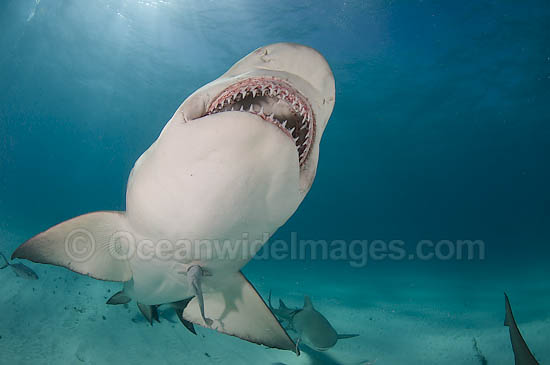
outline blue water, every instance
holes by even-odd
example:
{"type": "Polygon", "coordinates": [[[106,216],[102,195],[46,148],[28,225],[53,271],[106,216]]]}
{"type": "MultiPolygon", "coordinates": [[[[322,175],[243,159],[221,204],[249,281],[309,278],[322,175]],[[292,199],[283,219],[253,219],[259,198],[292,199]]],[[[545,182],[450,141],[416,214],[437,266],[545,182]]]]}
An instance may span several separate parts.
{"type": "MultiPolygon", "coordinates": [[[[546,340],[550,337],[550,288],[548,263],[550,235],[550,8],[548,1],[276,1],[121,1],[4,0],[0,6],[0,218],[0,251],[7,256],[25,240],[59,222],[96,210],[124,210],[127,177],[137,158],[150,146],[183,100],[195,90],[218,77],[242,57],[260,46],[282,41],[304,44],[317,49],[330,63],[336,82],[336,105],[324,135],[316,180],[298,211],[272,238],[288,240],[293,231],[306,240],[402,241],[408,253],[422,240],[478,240],[484,243],[483,259],[370,260],[367,265],[350,265],[350,259],[253,260],[244,270],[263,296],[272,288],[297,307],[306,293],[318,298],[328,318],[362,336],[337,345],[333,353],[280,358],[277,351],[255,360],[246,342],[232,339],[233,363],[366,363],[399,363],[399,353],[414,363],[480,363],[470,343],[475,335],[489,364],[514,363],[503,317],[502,291],[507,291],[532,351],[542,363],[550,361],[546,340]],[[434,343],[420,342],[427,349],[408,354],[407,331],[415,324],[428,326],[434,343]],[[449,336],[469,338],[465,346],[439,345],[449,336]],[[378,314],[392,307],[409,320],[378,314]]],[[[71,304],[76,292],[96,287],[98,301],[103,301],[105,285],[58,268],[29,264],[42,278],[36,282],[24,282],[4,270],[1,309],[0,330],[0,363],[68,362],[103,363],[100,351],[109,351],[109,341],[94,343],[95,332],[86,330],[84,319],[70,333],[100,350],[75,357],[78,349],[60,347],[57,353],[38,347],[36,357],[24,357],[25,349],[40,341],[62,342],[69,329],[33,319],[48,300],[71,304]],[[76,283],[51,293],[53,276],[76,283]],[[15,307],[28,309],[13,315],[15,307]]],[[[163,356],[147,350],[147,325],[136,326],[130,318],[139,318],[132,306],[132,314],[124,312],[116,319],[138,334],[124,340],[142,363],[174,363],[184,355],[173,342],[162,349],[163,356]]],[[[228,348],[202,350],[194,363],[224,362],[228,348]]],[[[225,336],[205,331],[201,346],[208,346],[209,337],[223,342],[225,336]]],[[[79,316],[79,312],[65,313],[68,322],[79,316]]],[[[95,299],[91,292],[82,306],[95,299]]],[[[97,332],[110,330],[106,322],[97,332]]]]}

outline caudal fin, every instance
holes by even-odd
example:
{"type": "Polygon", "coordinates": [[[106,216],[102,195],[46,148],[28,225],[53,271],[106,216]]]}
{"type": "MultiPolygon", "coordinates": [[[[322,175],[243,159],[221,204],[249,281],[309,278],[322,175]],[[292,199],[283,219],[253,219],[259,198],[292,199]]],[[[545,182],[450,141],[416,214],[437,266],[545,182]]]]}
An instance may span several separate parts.
{"type": "Polygon", "coordinates": [[[0,254],[0,269],[3,269],[9,266],[9,264],[7,260],[3,254],[1,252],[0,254]]]}

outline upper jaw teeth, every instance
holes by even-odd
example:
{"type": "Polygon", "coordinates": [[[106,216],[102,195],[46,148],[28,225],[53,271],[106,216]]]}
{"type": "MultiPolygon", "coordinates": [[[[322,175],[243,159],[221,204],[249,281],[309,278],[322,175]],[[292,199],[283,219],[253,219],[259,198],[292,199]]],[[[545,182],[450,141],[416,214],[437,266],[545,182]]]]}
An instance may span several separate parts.
{"type": "Polygon", "coordinates": [[[238,109],[241,112],[247,112],[257,115],[281,128],[293,139],[298,151],[301,166],[304,164],[312,144],[312,132],[314,132],[315,125],[310,106],[291,86],[279,80],[258,78],[245,80],[229,87],[210,105],[206,114],[213,114],[225,111],[234,111],[238,109]],[[288,106],[288,112],[293,112],[296,116],[292,123],[287,119],[283,120],[279,120],[274,112],[268,109],[267,113],[264,109],[264,103],[254,104],[253,100],[256,96],[261,97],[276,98],[281,102],[288,106]],[[251,102],[249,106],[245,106],[245,99],[251,102]],[[240,108],[237,103],[241,103],[240,108]]]}

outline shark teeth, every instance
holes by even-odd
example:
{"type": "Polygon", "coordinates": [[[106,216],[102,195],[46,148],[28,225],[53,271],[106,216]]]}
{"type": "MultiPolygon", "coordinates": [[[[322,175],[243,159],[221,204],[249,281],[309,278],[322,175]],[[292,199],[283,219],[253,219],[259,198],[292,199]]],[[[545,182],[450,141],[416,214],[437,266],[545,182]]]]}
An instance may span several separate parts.
{"type": "MultiPolygon", "coordinates": [[[[267,78],[256,77],[240,81],[226,88],[210,105],[205,115],[213,114],[228,111],[238,111],[254,114],[282,129],[295,143],[300,161],[300,167],[304,165],[312,145],[315,132],[315,120],[313,116],[311,107],[307,101],[301,94],[285,81],[271,77],[267,78]],[[288,115],[283,112],[280,116],[270,109],[275,105],[288,105],[288,115]]],[[[281,112],[279,108],[277,113],[281,112]]]]}

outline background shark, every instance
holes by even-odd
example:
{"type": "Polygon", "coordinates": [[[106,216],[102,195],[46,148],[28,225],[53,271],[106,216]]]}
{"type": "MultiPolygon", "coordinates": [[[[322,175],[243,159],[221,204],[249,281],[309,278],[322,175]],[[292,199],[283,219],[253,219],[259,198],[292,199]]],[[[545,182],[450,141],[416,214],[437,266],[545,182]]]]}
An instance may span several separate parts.
{"type": "Polygon", "coordinates": [[[318,351],[324,351],[334,346],[339,339],[345,339],[360,336],[357,334],[338,334],[327,319],[319,312],[314,308],[311,299],[307,296],[304,297],[304,306],[300,309],[292,309],[287,307],[281,299],[279,299],[279,308],[274,308],[271,303],[271,293],[270,291],[268,302],[270,308],[273,312],[281,321],[286,322],[287,329],[294,331],[298,334],[297,345],[303,343],[318,351]]]}
{"type": "Polygon", "coordinates": [[[128,180],[125,212],[95,212],[66,221],[28,240],[13,253],[12,257],[61,266],[96,279],[124,282],[124,289],[112,300],[119,303],[134,299],[150,321],[154,316],[156,306],[188,300],[181,316],[187,321],[266,346],[294,351],[298,349],[253,287],[240,271],[275,231],[289,219],[309,191],[316,173],[320,140],[333,108],[335,97],[334,77],[325,59],[315,49],[295,44],[279,43],[257,49],[238,62],[219,78],[196,91],[184,101],[153,144],[136,162],[128,180]]]}

